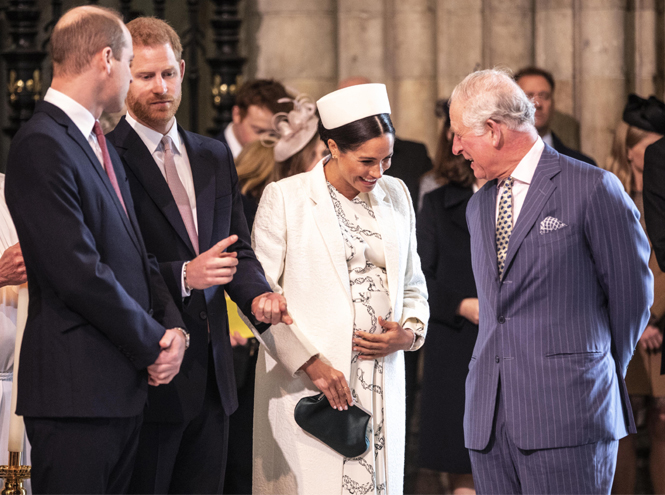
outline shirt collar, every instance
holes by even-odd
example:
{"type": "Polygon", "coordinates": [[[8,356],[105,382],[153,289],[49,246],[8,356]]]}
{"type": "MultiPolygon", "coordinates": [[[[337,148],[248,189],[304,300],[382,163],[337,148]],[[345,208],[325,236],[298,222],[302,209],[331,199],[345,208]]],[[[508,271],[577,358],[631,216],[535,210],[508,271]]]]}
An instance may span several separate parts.
{"type": "MultiPolygon", "coordinates": [[[[532,147],[522,159],[514,170],[510,175],[513,178],[518,181],[526,184],[530,184],[545,146],[542,139],[539,136],[532,147]]],[[[503,184],[503,180],[499,185],[503,184]]]]}
{"type": "MultiPolygon", "coordinates": [[[[164,135],[148,127],[134,119],[129,112],[126,115],[126,122],[135,130],[152,155],[159,149],[160,149],[161,141],[164,135]]],[[[173,124],[166,135],[171,138],[174,148],[174,154],[180,154],[180,151],[182,144],[178,130],[176,118],[174,116],[173,124]]]]}
{"type": "Polygon", "coordinates": [[[551,147],[553,147],[553,136],[551,131],[548,131],[542,138],[543,142],[551,147]]]}
{"type": "Polygon", "coordinates": [[[232,122],[227,125],[224,131],[224,135],[226,139],[229,148],[231,152],[234,159],[238,157],[238,156],[242,150],[242,146],[236,137],[233,131],[233,124],[232,122]]]}
{"type": "Polygon", "coordinates": [[[65,94],[51,87],[50,86],[44,97],[44,100],[54,105],[63,111],[74,123],[86,139],[91,135],[96,120],[89,110],[73,99],[65,94]]]}

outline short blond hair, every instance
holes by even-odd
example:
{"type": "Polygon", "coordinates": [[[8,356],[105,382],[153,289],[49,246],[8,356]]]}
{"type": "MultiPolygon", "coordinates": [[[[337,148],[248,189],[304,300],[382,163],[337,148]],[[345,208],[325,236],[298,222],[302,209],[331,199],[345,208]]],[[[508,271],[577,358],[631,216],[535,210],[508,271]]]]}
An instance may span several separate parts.
{"type": "Polygon", "coordinates": [[[123,51],[126,47],[121,15],[115,10],[97,6],[84,6],[71,9],[60,19],[54,28],[50,42],[54,76],[68,75],[73,76],[80,74],[89,66],[94,56],[106,47],[111,48],[113,56],[116,60],[120,60],[123,51]]]}
{"type": "Polygon", "coordinates": [[[177,61],[180,62],[182,58],[182,47],[180,39],[176,32],[166,21],[153,17],[138,17],[127,24],[127,27],[132,37],[133,44],[136,46],[154,46],[163,45],[167,43],[171,45],[177,61]]]}

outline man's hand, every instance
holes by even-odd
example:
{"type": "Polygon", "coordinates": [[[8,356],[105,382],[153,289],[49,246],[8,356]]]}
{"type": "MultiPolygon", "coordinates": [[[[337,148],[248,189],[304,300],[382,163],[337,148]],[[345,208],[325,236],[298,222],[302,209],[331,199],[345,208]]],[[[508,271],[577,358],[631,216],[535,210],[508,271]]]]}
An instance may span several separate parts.
{"type": "Polygon", "coordinates": [[[343,373],[326,364],[316,356],[306,363],[300,369],[305,372],[313,383],[328,399],[332,407],[339,410],[347,410],[349,405],[353,405],[353,400],[351,392],[343,373]]]}
{"type": "Polygon", "coordinates": [[[663,337],[659,329],[652,325],[648,325],[639,340],[639,344],[644,350],[651,351],[655,351],[660,349],[663,341],[663,337]]]}
{"type": "Polygon", "coordinates": [[[156,386],[169,383],[179,371],[184,355],[186,342],[185,337],[180,329],[175,328],[167,330],[159,343],[162,350],[157,359],[152,365],[148,366],[149,380],[149,385],[156,386]]]}
{"type": "Polygon", "coordinates": [[[462,300],[456,313],[465,318],[475,325],[479,325],[479,302],[477,298],[467,298],[462,300]]]}
{"type": "Polygon", "coordinates": [[[236,267],[238,263],[236,252],[224,252],[228,247],[235,243],[238,239],[237,235],[232,235],[227,238],[219,242],[207,251],[194,258],[187,266],[186,273],[186,277],[187,285],[192,288],[202,290],[215,285],[224,285],[231,282],[236,271],[236,267]]]}
{"type": "Polygon", "coordinates": [[[19,285],[25,283],[27,279],[26,271],[21,249],[19,243],[17,243],[5,250],[0,259],[0,287],[11,285],[19,285]]]}
{"type": "Polygon", "coordinates": [[[246,345],[248,341],[248,339],[244,337],[236,330],[235,330],[230,333],[230,338],[231,346],[233,347],[246,345]]]}
{"type": "Polygon", "coordinates": [[[266,292],[253,300],[251,308],[253,314],[257,320],[265,323],[269,323],[273,325],[280,323],[284,323],[289,325],[294,322],[288,313],[286,299],[280,294],[270,292],[266,292]]]}
{"type": "Polygon", "coordinates": [[[400,350],[409,350],[413,342],[413,331],[405,329],[396,322],[386,321],[379,316],[379,323],[383,328],[383,333],[379,334],[374,334],[362,331],[355,331],[353,341],[353,351],[360,353],[359,360],[369,360],[384,357],[400,350]]]}

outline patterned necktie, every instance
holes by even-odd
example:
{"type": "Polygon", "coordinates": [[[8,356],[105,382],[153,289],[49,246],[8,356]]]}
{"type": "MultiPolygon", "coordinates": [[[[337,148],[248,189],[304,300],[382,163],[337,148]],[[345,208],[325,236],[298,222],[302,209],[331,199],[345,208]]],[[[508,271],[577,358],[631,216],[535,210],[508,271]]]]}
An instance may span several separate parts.
{"type": "Polygon", "coordinates": [[[102,152],[103,162],[103,166],[105,170],[123,208],[127,214],[126,207],[122,196],[120,190],[114,168],[108,150],[105,137],[98,121],[94,122],[93,131],[97,139],[97,141],[102,152]]]}
{"type": "Polygon", "coordinates": [[[181,216],[196,254],[199,255],[199,244],[191,206],[188,195],[178,175],[175,164],[171,138],[165,135],[161,140],[164,152],[164,163],[166,175],[166,180],[178,207],[181,216]]]}
{"type": "Polygon", "coordinates": [[[502,276],[505,266],[505,261],[513,225],[513,215],[512,188],[514,179],[510,177],[504,182],[504,188],[499,203],[499,211],[496,226],[496,243],[499,277],[502,276]]]}

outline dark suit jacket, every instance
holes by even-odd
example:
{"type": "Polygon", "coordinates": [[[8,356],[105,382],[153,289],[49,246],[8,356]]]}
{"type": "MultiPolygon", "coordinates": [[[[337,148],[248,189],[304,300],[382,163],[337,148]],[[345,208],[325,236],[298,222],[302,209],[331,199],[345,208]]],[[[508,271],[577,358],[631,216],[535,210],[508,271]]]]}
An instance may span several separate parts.
{"type": "Polygon", "coordinates": [[[17,412],[21,415],[39,417],[128,417],[140,414],[146,402],[148,385],[146,367],[155,361],[160,351],[159,342],[166,329],[151,317],[152,313],[168,327],[184,325],[170,297],[155,263],[150,263],[136,219],[124,169],[113,147],[108,147],[127,209],[128,218],[105,172],[87,140],[64,112],[49,102],[38,103],[34,116],[19,131],[13,140],[9,154],[6,181],[6,200],[17,230],[26,264],[30,297],[28,318],[21,353],[17,412]]]}
{"type": "Polygon", "coordinates": [[[576,150],[566,147],[556,134],[552,132],[552,140],[553,148],[558,152],[565,155],[573,158],[590,164],[596,166],[596,162],[591,158],[576,150]]]}
{"type": "Polygon", "coordinates": [[[495,231],[497,180],[490,181],[468,201],[467,219],[471,236],[472,263],[480,304],[480,326],[466,384],[466,404],[464,422],[466,447],[478,450],[486,448],[491,435],[499,378],[508,434],[520,449],[539,449],[575,446],[610,439],[618,439],[636,430],[624,380],[626,369],[649,318],[649,309],[653,300],[653,278],[648,268],[650,247],[639,221],[639,213],[616,177],[608,172],[562,155],[546,145],[509,241],[503,277],[498,276],[495,231]]]}
{"type": "Polygon", "coordinates": [[[189,419],[199,412],[203,402],[208,368],[208,328],[210,332],[217,382],[225,411],[229,416],[238,406],[224,290],[226,290],[245,315],[251,315],[251,302],[257,296],[271,290],[265,279],[264,273],[251,248],[250,236],[244,216],[234,163],[227,147],[216,140],[178,129],[184,141],[192,172],[196,196],[200,254],[231,234],[237,234],[240,240],[229,249],[238,253],[239,263],[233,281],[225,286],[213,286],[203,291],[193,290],[191,296],[182,300],[181,274],[183,264],[196,256],[178,209],[167,183],[144,143],[123,117],[108,139],[116,146],[126,169],[139,223],[149,252],[157,258],[163,276],[190,332],[191,344],[185,356],[180,374],[169,385],[151,389],[149,407],[146,413],[146,421],[180,421],[189,419]]]}
{"type": "Polygon", "coordinates": [[[393,156],[391,162],[391,166],[386,172],[386,174],[401,179],[406,185],[411,196],[415,211],[418,211],[419,189],[421,177],[427,172],[432,169],[432,163],[428,155],[427,150],[424,144],[418,142],[403,140],[396,137],[394,145],[393,156]]]}
{"type": "Polygon", "coordinates": [[[665,137],[647,147],[644,158],[643,187],[644,213],[647,230],[660,268],[665,272],[665,137]]]}

